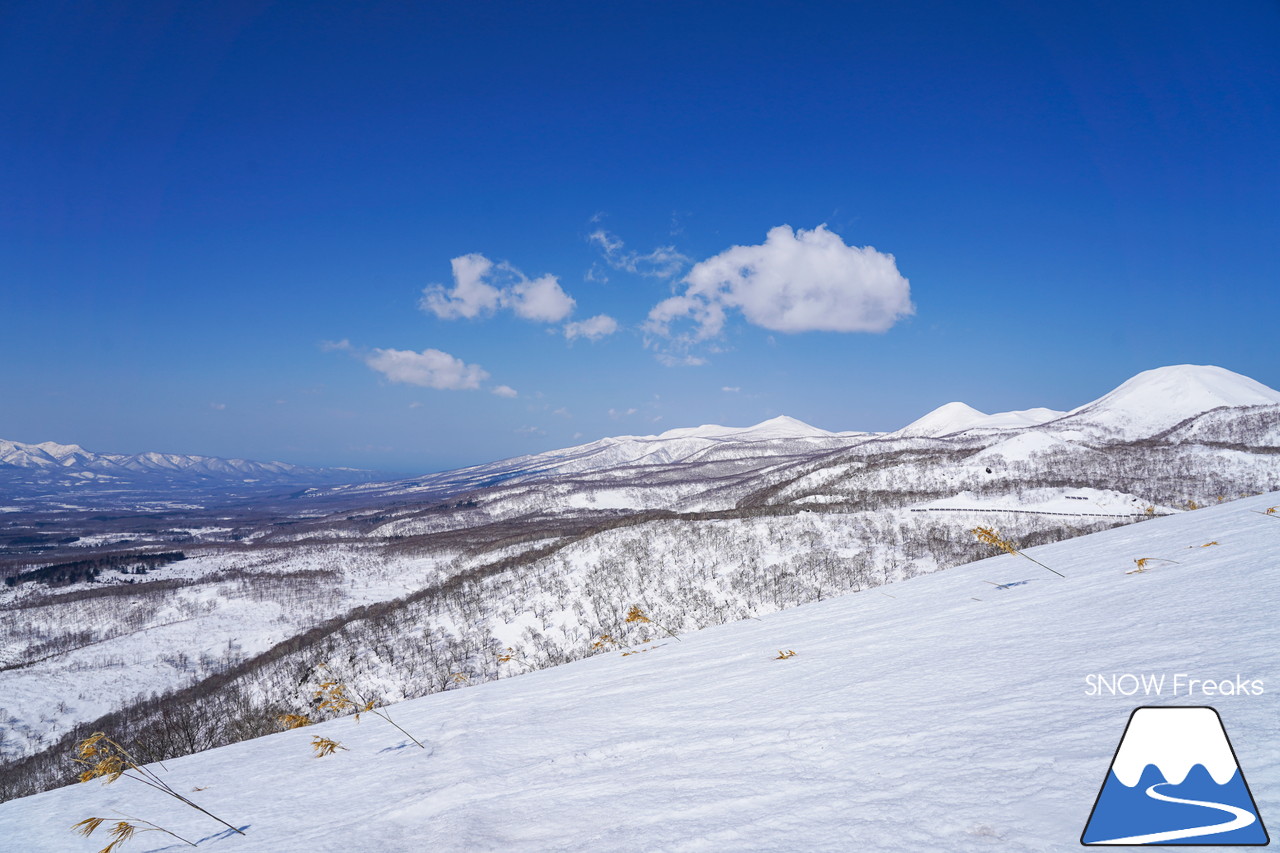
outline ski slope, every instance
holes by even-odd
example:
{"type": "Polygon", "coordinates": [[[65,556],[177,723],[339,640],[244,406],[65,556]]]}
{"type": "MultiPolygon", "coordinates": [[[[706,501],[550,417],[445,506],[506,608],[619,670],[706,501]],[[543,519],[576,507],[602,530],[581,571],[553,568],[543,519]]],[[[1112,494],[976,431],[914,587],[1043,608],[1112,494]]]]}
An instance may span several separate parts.
{"type": "MultiPolygon", "coordinates": [[[[68,828],[85,817],[127,815],[159,823],[215,852],[491,850],[646,851],[1058,851],[1075,848],[1132,709],[1149,704],[1214,705],[1221,715],[1265,823],[1280,820],[1280,682],[1277,678],[1280,518],[1260,514],[1280,501],[1274,493],[1148,521],[1029,550],[1030,556],[1068,576],[1063,580],[1022,558],[1004,554],[966,566],[673,639],[656,632],[646,652],[624,656],[616,651],[557,668],[403,703],[388,709],[397,722],[429,745],[423,752],[377,717],[347,718],[169,761],[163,776],[202,806],[245,830],[243,837],[135,782],[85,783],[0,805],[0,836],[7,850],[96,852],[107,840],[78,838],[68,828]],[[1088,695],[1086,675],[1167,674],[1161,696],[1088,695]],[[1262,695],[1169,695],[1174,673],[1215,681],[1262,680],[1262,695]],[[348,748],[328,758],[312,758],[309,742],[320,733],[348,748]],[[1178,562],[1149,562],[1146,572],[1128,573],[1142,556],[1178,562]]],[[[190,849],[155,832],[130,840],[123,851],[190,849]]]]}

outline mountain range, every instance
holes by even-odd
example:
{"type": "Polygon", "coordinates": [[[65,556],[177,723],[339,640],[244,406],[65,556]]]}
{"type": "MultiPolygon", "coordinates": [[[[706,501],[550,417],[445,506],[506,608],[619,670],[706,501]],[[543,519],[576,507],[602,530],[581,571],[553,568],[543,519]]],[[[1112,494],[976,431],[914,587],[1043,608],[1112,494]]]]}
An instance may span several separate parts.
{"type": "MultiPolygon", "coordinates": [[[[1087,444],[1145,441],[1176,432],[1204,441],[1216,437],[1227,443],[1239,438],[1238,419],[1265,420],[1280,408],[1280,392],[1244,376],[1216,366],[1176,365],[1144,371],[1102,397],[1065,413],[1042,407],[987,415],[961,402],[948,402],[895,432],[883,433],[851,431],[830,432],[783,415],[749,427],[702,426],[672,429],[657,435],[607,437],[582,445],[393,482],[374,472],[349,468],[313,468],[282,463],[153,452],[133,454],[99,453],[50,441],[32,445],[0,439],[0,494],[23,495],[35,487],[47,495],[65,488],[71,495],[109,490],[114,495],[133,490],[227,487],[314,487],[309,496],[362,496],[428,493],[441,496],[502,483],[513,483],[620,468],[813,453],[872,443],[882,446],[911,439],[949,439],[986,436],[1011,436],[1033,430],[1064,441],[1087,444]]],[[[1280,446],[1280,427],[1272,425],[1250,441],[1280,446]]]]}
{"type": "Polygon", "coordinates": [[[133,454],[97,453],[75,444],[67,445],[49,441],[33,444],[0,439],[0,499],[44,494],[56,500],[73,499],[82,494],[150,493],[157,491],[206,490],[212,488],[276,488],[323,483],[359,482],[379,477],[375,472],[349,468],[315,468],[288,464],[170,453],[148,452],[133,454]]]}
{"type": "Polygon", "coordinates": [[[1040,445],[1083,447],[1164,440],[1174,443],[1184,434],[1199,442],[1280,447],[1280,392],[1243,375],[1215,366],[1175,365],[1144,371],[1098,399],[1066,412],[1043,408],[986,414],[960,402],[949,402],[894,432],[831,432],[783,415],[749,427],[702,426],[672,429],[657,435],[607,437],[587,444],[388,483],[375,482],[310,491],[311,497],[340,495],[361,496],[449,495],[472,489],[607,472],[632,472],[647,467],[804,456],[859,447],[884,451],[922,447],[929,440],[974,443],[997,441],[1033,432],[1044,438],[1040,445]]]}

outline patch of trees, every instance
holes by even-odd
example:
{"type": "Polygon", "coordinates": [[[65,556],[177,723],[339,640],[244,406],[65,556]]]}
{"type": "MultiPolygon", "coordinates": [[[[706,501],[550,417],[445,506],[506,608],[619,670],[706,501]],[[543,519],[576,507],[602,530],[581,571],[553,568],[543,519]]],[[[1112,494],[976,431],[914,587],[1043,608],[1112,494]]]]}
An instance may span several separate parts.
{"type": "Polygon", "coordinates": [[[26,582],[41,582],[48,586],[64,586],[76,583],[96,581],[101,572],[111,570],[122,573],[145,574],[150,570],[162,567],[187,558],[183,551],[173,552],[110,554],[51,565],[7,576],[4,583],[10,588],[26,582]]]}

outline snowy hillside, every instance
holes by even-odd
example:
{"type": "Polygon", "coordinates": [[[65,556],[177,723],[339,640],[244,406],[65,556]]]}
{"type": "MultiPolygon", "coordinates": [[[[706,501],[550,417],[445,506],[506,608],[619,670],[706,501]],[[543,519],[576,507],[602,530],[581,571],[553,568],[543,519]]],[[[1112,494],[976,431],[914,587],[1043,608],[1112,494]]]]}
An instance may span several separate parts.
{"type": "MultiPolygon", "coordinates": [[[[29,853],[98,850],[105,840],[76,838],[68,827],[86,817],[127,815],[154,822],[215,851],[621,850],[1056,851],[1075,848],[1131,710],[1140,704],[1213,705],[1220,713],[1264,821],[1280,816],[1280,707],[1274,685],[1280,521],[1263,513],[1280,500],[1275,492],[1032,549],[1029,556],[1067,575],[1062,579],[1017,556],[1001,555],[960,568],[671,639],[652,629],[633,655],[615,652],[536,673],[402,703],[389,709],[397,723],[427,744],[425,752],[377,717],[345,718],[166,762],[157,772],[197,803],[245,830],[244,837],[136,782],[86,783],[0,804],[0,838],[29,853]],[[1166,676],[1160,696],[1090,695],[1089,675],[1166,676]],[[1261,694],[1186,693],[1186,677],[1217,682],[1263,681],[1261,694]],[[328,757],[313,758],[309,741],[320,734],[347,748],[328,757]],[[1142,572],[1130,573],[1143,557],[1153,558],[1142,572]],[[1170,695],[1179,673],[1183,692],[1170,695]]],[[[134,851],[189,849],[156,832],[128,843],[134,851]]]]}

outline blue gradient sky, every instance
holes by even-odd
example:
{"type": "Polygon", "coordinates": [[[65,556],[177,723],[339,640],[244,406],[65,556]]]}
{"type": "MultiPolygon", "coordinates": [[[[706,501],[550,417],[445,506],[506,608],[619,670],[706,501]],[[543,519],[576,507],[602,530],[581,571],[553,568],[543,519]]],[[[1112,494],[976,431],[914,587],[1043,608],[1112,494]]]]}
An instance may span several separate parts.
{"type": "Polygon", "coordinates": [[[1170,363],[1215,363],[1280,387],[1280,145],[1280,8],[1274,3],[522,3],[16,3],[0,6],[0,311],[0,438],[75,442],[99,451],[161,450],[420,472],[620,435],[714,422],[741,426],[784,413],[828,429],[893,429],[954,398],[986,411],[1081,405],[1141,370],[1170,363]],[[691,266],[736,246],[760,245],[777,225],[809,230],[823,224],[846,244],[893,255],[916,311],[882,332],[779,331],[730,308],[722,331],[684,349],[643,326],[653,306],[684,290],[691,266]],[[525,319],[510,310],[449,320],[418,308],[425,287],[451,284],[450,260],[474,252],[534,279],[552,274],[576,307],[556,323],[525,319]],[[444,352],[489,374],[477,388],[450,390],[397,382],[367,364],[375,350],[444,352]],[[667,278],[628,271],[620,259],[665,247],[688,261],[667,278]],[[619,329],[598,340],[565,340],[563,324],[605,313],[619,329]],[[624,244],[608,261],[594,232],[624,244]]]}

